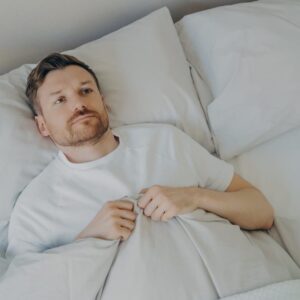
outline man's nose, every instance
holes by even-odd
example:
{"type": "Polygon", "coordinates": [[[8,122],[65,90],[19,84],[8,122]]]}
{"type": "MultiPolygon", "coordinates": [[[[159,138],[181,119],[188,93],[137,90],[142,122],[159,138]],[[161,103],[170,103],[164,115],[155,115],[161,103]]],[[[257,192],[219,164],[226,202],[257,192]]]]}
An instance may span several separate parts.
{"type": "Polygon", "coordinates": [[[72,110],[75,111],[87,109],[87,106],[85,102],[84,103],[84,99],[78,95],[74,95],[72,98],[72,102],[71,100],[72,106],[72,110]]]}

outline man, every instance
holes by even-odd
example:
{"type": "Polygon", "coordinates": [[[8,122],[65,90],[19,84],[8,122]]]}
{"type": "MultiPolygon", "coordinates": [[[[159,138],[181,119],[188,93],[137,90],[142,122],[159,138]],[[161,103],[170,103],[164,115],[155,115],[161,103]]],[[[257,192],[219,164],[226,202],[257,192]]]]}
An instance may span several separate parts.
{"type": "Polygon", "coordinates": [[[269,229],[273,223],[273,209],[260,191],[234,172],[232,166],[214,157],[185,134],[177,129],[167,125],[134,125],[118,131],[110,129],[107,108],[96,75],[86,64],[71,56],[54,53],[43,59],[31,73],[28,78],[26,94],[31,101],[36,114],[35,118],[38,129],[42,136],[51,138],[59,150],[58,157],[25,189],[17,203],[11,219],[7,255],[12,256],[29,251],[39,251],[77,239],[82,239],[90,237],[105,239],[118,239],[127,240],[134,230],[136,214],[133,210],[133,202],[124,198],[138,193],[142,194],[138,204],[146,216],[157,222],[166,222],[177,215],[188,213],[200,208],[218,215],[245,229],[269,229]],[[90,202],[83,202],[82,197],[89,197],[90,202]],[[185,175],[187,169],[193,176],[185,175]],[[174,154],[167,151],[179,151],[174,154]],[[88,210],[83,214],[86,206],[88,210]]]}
{"type": "MultiPolygon", "coordinates": [[[[102,272],[103,268],[94,269],[90,268],[107,252],[112,260],[103,292],[99,290],[102,299],[165,299],[166,290],[170,299],[206,299],[215,299],[237,292],[251,289],[266,284],[300,277],[298,268],[289,256],[269,235],[259,230],[252,234],[239,229],[269,229],[273,223],[273,209],[260,191],[235,173],[232,165],[215,157],[182,131],[171,125],[155,124],[145,124],[129,125],[113,129],[109,127],[108,109],[104,101],[97,78],[94,73],[86,64],[71,56],[54,53],[43,59],[29,75],[26,92],[34,110],[37,127],[42,136],[51,138],[59,150],[57,157],[23,190],[17,201],[11,216],[8,233],[7,257],[22,260],[26,254],[30,261],[34,254],[41,258],[39,266],[51,263],[49,253],[56,253],[56,262],[60,262],[59,267],[68,266],[64,281],[74,276],[73,272],[82,266],[89,275],[82,274],[77,282],[85,285],[102,272]],[[90,251],[97,249],[98,258],[86,256],[88,243],[90,251]],[[80,250],[65,255],[66,248],[80,250]],[[99,249],[92,246],[100,242],[104,248],[99,249]],[[108,249],[104,244],[110,243],[115,244],[108,249]],[[85,264],[87,258],[90,263],[88,268],[85,264]],[[227,276],[229,269],[232,275],[227,276]]],[[[73,294],[75,286],[68,282],[67,286],[73,294]]],[[[56,278],[54,268],[49,271],[56,278]]]]}

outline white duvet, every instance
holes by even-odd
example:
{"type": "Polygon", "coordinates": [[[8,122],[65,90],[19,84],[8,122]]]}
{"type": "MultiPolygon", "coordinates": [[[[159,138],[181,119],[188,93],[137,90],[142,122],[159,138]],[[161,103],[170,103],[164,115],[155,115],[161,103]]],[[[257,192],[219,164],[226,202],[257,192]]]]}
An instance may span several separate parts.
{"type": "MultiPolygon", "coordinates": [[[[0,281],[0,298],[9,300],[18,299],[30,300],[43,299],[82,299],[123,299],[127,300],[168,299],[180,300],[187,299],[215,299],[234,295],[281,282],[290,282],[295,295],[300,295],[300,281],[294,280],[300,277],[300,269],[290,256],[264,231],[244,232],[224,219],[199,209],[192,213],[179,216],[168,222],[155,222],[143,215],[139,208],[135,206],[138,215],[135,228],[129,239],[123,242],[94,239],[84,239],[39,253],[28,253],[14,257],[0,281]],[[202,265],[188,259],[196,253],[201,259],[202,265]],[[164,244],[164,240],[168,240],[168,244],[164,244]]],[[[253,299],[251,298],[237,298],[243,296],[237,296],[232,299],[253,299]]]]}

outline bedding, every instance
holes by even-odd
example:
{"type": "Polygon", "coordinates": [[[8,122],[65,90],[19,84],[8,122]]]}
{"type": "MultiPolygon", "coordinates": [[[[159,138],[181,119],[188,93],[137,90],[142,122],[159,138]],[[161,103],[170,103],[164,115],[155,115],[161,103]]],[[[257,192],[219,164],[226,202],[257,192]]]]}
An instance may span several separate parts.
{"type": "Polygon", "coordinates": [[[291,281],[286,281],[270,285],[251,291],[245,293],[223,298],[221,299],[228,300],[270,300],[281,299],[298,300],[300,297],[299,288],[300,284],[300,280],[289,280],[291,281]]]}
{"type": "Polygon", "coordinates": [[[197,92],[200,103],[203,110],[204,111],[209,128],[210,128],[209,118],[208,113],[208,106],[213,100],[214,99],[210,89],[207,84],[200,75],[193,65],[190,64],[190,70],[194,85],[197,92]]]}
{"type": "Polygon", "coordinates": [[[188,60],[208,85],[213,95],[213,99],[206,107],[214,141],[219,156],[224,159],[229,159],[300,125],[300,104],[299,100],[300,62],[299,58],[300,48],[300,1],[286,0],[263,0],[229,6],[220,7],[186,16],[177,24],[177,30],[188,60]]]}
{"type": "Polygon", "coordinates": [[[7,244],[7,231],[9,218],[16,199],[25,186],[29,183],[31,179],[41,172],[54,157],[56,150],[53,144],[50,140],[41,138],[36,128],[31,110],[26,101],[25,91],[26,79],[33,65],[25,65],[0,77],[0,137],[1,141],[0,154],[0,189],[1,193],[0,210],[0,254],[5,251],[7,244]]]}
{"type": "MultiPolygon", "coordinates": [[[[225,157],[238,173],[262,190],[275,208],[276,218],[272,231],[245,232],[230,224],[227,220],[199,209],[193,213],[180,216],[165,225],[151,222],[134,206],[139,215],[136,230],[127,242],[90,239],[81,240],[64,245],[57,243],[56,247],[37,253],[30,252],[5,260],[0,257],[0,297],[4,299],[117,299],[154,299],[158,294],[167,299],[199,299],[200,294],[206,299],[222,298],[234,300],[253,299],[300,299],[300,277],[299,194],[298,173],[300,162],[298,153],[300,137],[300,128],[292,130],[294,123],[284,134],[265,137],[255,144],[250,138],[245,147],[227,154],[223,151],[220,138],[212,126],[215,141],[219,155],[225,157]],[[165,287],[159,280],[158,272],[167,278],[165,287]],[[192,279],[187,268],[192,268],[195,275],[192,279]],[[174,286],[178,278],[183,282],[174,286]]],[[[170,23],[171,17],[165,8],[115,33],[66,53],[77,56],[95,68],[107,102],[112,106],[111,116],[115,126],[144,122],[170,123],[184,130],[211,153],[215,150],[208,128],[215,123],[210,114],[210,105],[219,105],[214,88],[218,81],[211,80],[198,68],[197,61],[191,61],[185,48],[190,65],[191,77],[180,45],[170,23]],[[146,99],[149,114],[136,115],[142,102],[144,108],[146,99]],[[156,110],[158,106],[169,107],[172,115],[156,115],[166,110],[156,110]],[[127,110],[120,99],[136,105],[133,111],[127,110]],[[146,37],[150,39],[156,47],[152,54],[146,37]],[[200,103],[196,104],[196,94],[192,82],[196,88],[200,103]],[[124,47],[124,53],[118,53],[117,48],[124,47]],[[100,52],[108,56],[98,60],[100,52]],[[126,121],[119,109],[124,109],[126,121]],[[161,70],[160,76],[156,78],[157,70],[161,70]],[[133,70],[127,78],[129,68],[133,70]],[[134,65],[135,56],[139,63],[134,65]],[[145,85],[146,79],[150,86],[145,85]],[[188,114],[192,119],[185,118],[188,114]]],[[[41,139],[37,133],[24,92],[26,77],[34,65],[25,65],[20,68],[0,77],[0,129],[1,147],[0,176],[2,200],[0,210],[0,249],[4,254],[7,244],[7,224],[16,199],[25,186],[46,167],[56,154],[56,150],[49,140],[41,139]]],[[[254,4],[253,11],[269,14],[268,10],[261,10],[262,6],[269,4],[277,7],[276,13],[282,13],[283,1],[260,1],[254,4]]],[[[236,140],[228,140],[228,148],[235,149],[236,140]]],[[[131,200],[135,203],[139,195],[131,195],[131,200]]],[[[297,6],[297,2],[287,1],[287,5],[297,6]]],[[[213,16],[214,10],[203,12],[213,16]]],[[[235,8],[225,7],[220,9],[230,10],[235,8]]],[[[227,123],[233,120],[227,115],[227,123]]]]}
{"type": "Polygon", "coordinates": [[[113,33],[69,51],[63,53],[74,55],[92,67],[99,79],[100,83],[103,87],[103,92],[108,103],[111,108],[110,119],[113,128],[129,124],[151,122],[165,123],[174,125],[183,130],[210,151],[214,152],[214,147],[208,127],[190,76],[189,69],[184,53],[176,32],[169,10],[165,7],[113,33]]]}
{"type": "MultiPolygon", "coordinates": [[[[264,232],[247,233],[218,216],[199,209],[191,213],[178,216],[168,222],[154,222],[144,215],[136,204],[137,197],[131,197],[138,215],[135,229],[127,241],[106,241],[90,238],[47,250],[42,253],[29,252],[15,257],[0,282],[0,294],[5,295],[7,299],[16,299],[24,294],[30,299],[67,299],[82,299],[82,290],[88,290],[83,299],[95,299],[95,294],[99,293],[97,299],[150,299],[216,299],[278,282],[300,277],[300,270],[292,260],[276,242],[264,232]],[[12,289],[13,285],[17,285],[19,289],[12,289]],[[226,264],[223,263],[226,256],[226,264]]],[[[293,290],[299,295],[300,285],[293,290]]]]}

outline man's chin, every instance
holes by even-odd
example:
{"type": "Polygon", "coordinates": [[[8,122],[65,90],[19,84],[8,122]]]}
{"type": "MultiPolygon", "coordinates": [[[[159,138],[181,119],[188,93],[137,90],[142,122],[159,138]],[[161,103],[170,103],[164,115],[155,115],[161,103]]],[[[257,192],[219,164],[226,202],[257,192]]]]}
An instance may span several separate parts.
{"type": "Polygon", "coordinates": [[[98,133],[87,135],[89,134],[81,135],[77,136],[73,138],[70,144],[70,146],[80,146],[94,144],[98,142],[100,140],[104,133],[100,132],[96,132],[98,133]]]}
{"type": "Polygon", "coordinates": [[[99,131],[98,132],[90,133],[87,132],[81,133],[76,132],[67,138],[64,139],[60,138],[56,138],[52,137],[53,142],[58,146],[67,147],[76,147],[96,144],[102,137],[105,133],[106,132],[99,131]]]}
{"type": "Polygon", "coordinates": [[[73,132],[72,137],[70,140],[70,146],[79,146],[95,144],[99,141],[106,132],[108,130],[108,126],[107,128],[102,128],[96,127],[98,128],[92,127],[94,128],[81,128],[73,132]]]}

